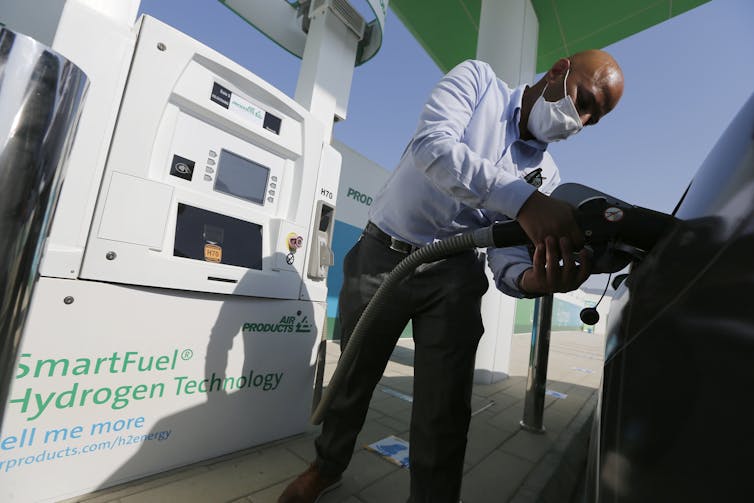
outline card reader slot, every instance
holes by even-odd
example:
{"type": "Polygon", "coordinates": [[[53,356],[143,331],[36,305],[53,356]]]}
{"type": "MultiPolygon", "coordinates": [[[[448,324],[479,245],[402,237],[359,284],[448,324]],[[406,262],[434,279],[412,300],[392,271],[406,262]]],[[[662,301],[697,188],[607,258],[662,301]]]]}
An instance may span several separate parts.
{"type": "Polygon", "coordinates": [[[208,276],[207,279],[211,281],[225,282],[228,283],[238,283],[238,280],[234,279],[226,278],[222,278],[218,277],[208,276]]]}

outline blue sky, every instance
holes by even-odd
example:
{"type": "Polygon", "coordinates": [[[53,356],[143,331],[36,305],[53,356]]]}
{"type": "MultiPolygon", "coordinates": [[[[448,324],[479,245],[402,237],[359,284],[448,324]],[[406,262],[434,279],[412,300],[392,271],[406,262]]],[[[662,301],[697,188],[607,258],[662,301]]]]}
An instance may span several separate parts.
{"type": "MultiPolygon", "coordinates": [[[[605,48],[618,60],[624,70],[626,86],[622,102],[597,126],[588,128],[572,139],[552,145],[550,150],[560,167],[562,180],[583,183],[637,205],[670,212],[704,158],[742,103],[754,92],[754,27],[754,3],[750,0],[714,0],[704,5],[605,48]]],[[[392,171],[414,129],[419,112],[429,92],[442,74],[393,13],[389,10],[381,51],[371,60],[355,70],[347,120],[334,126],[335,137],[384,167],[392,171]]],[[[141,10],[207,44],[292,96],[296,85],[300,60],[290,55],[216,0],[142,0],[141,10]]]]}

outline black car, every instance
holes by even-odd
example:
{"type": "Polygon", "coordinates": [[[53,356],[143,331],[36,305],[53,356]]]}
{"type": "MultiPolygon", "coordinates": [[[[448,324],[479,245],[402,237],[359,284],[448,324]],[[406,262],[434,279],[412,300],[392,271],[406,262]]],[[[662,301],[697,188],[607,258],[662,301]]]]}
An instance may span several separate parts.
{"type": "Polygon", "coordinates": [[[680,220],[618,287],[612,302],[607,330],[604,371],[590,444],[585,483],[585,499],[589,502],[711,502],[754,501],[754,434],[754,94],[745,104],[705,160],[673,213],[680,220]]]}

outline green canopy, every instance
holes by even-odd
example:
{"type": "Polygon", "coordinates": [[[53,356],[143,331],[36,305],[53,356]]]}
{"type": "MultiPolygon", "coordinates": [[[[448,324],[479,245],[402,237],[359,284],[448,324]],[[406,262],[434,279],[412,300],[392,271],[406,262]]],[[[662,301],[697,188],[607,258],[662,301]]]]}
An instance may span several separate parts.
{"type": "MultiPolygon", "coordinates": [[[[708,0],[531,0],[539,22],[538,48],[536,69],[538,73],[546,71],[554,60],[581,50],[604,47],[707,2],[708,0]]],[[[396,14],[442,70],[447,71],[461,61],[475,57],[481,5],[481,0],[390,0],[389,6],[396,14]]]]}

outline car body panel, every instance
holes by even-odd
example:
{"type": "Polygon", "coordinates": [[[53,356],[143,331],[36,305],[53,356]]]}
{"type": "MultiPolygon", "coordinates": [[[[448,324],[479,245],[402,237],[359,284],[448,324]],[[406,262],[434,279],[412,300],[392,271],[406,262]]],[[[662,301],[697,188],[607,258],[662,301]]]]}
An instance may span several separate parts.
{"type": "Polygon", "coordinates": [[[749,397],[754,388],[754,179],[754,94],[728,127],[698,171],[674,214],[681,221],[659,242],[619,288],[611,307],[603,378],[590,449],[586,483],[587,501],[618,503],[684,501],[739,501],[746,493],[753,500],[748,480],[754,441],[747,428],[754,423],[754,402],[749,397]]]}

